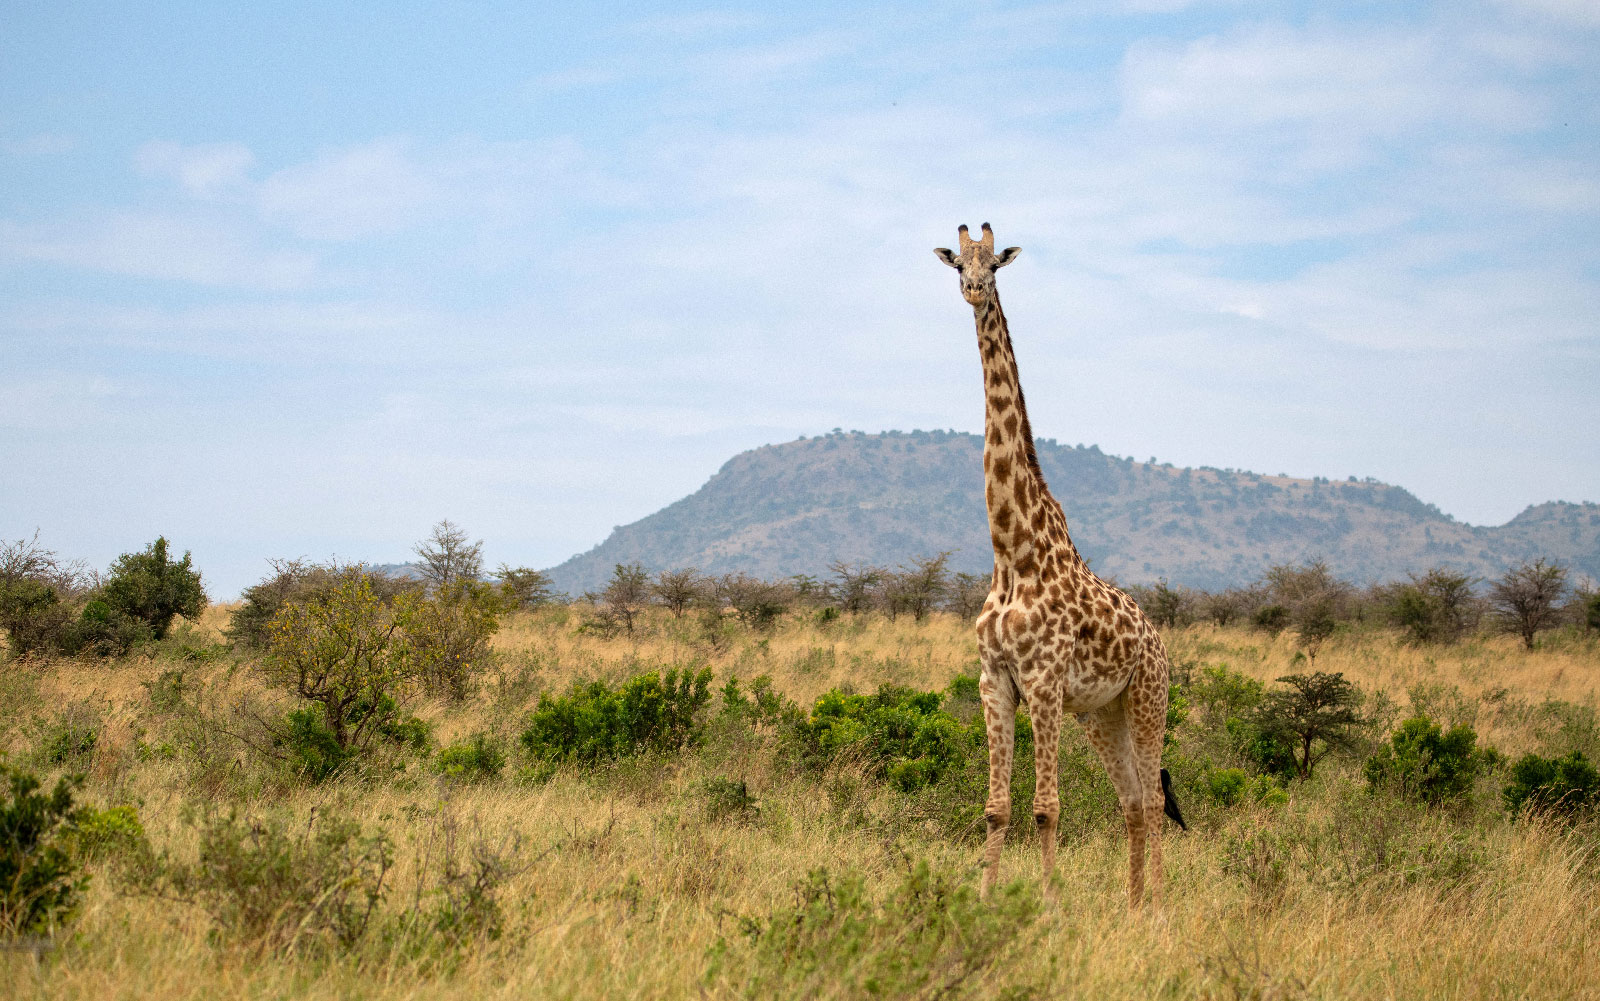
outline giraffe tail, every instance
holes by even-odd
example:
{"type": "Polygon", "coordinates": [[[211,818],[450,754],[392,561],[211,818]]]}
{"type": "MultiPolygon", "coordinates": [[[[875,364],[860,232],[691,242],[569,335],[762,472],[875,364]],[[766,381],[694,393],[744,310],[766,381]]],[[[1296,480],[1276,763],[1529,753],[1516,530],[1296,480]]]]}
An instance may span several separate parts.
{"type": "Polygon", "coordinates": [[[1180,829],[1187,831],[1187,826],[1182,816],[1180,808],[1173,792],[1171,779],[1168,770],[1164,768],[1160,770],[1160,776],[1164,799],[1164,811],[1166,815],[1176,822],[1180,829]]]}

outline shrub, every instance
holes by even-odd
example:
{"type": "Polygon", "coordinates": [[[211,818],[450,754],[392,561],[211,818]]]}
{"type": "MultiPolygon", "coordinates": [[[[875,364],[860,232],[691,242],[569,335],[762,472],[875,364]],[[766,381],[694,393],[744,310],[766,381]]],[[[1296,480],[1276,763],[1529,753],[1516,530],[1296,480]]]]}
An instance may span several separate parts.
{"type": "Polygon", "coordinates": [[[419,874],[410,904],[396,922],[398,945],[413,956],[453,961],[464,947],[498,939],[503,933],[503,913],[497,894],[505,882],[520,871],[514,866],[521,849],[520,837],[513,832],[496,842],[476,828],[470,838],[463,838],[455,814],[441,810],[430,829],[416,864],[419,874]]]}
{"type": "Polygon", "coordinates": [[[828,763],[850,748],[864,755],[896,787],[909,793],[936,782],[944,772],[984,746],[983,726],[963,724],[941,709],[943,698],[938,692],[920,692],[907,688],[885,685],[874,696],[852,695],[833,688],[819,698],[808,718],[797,726],[804,757],[814,764],[828,763]]]}
{"type": "Polygon", "coordinates": [[[119,805],[100,810],[90,807],[83,807],[77,816],[72,837],[80,855],[89,858],[120,854],[139,854],[149,852],[148,841],[135,807],[128,805],[119,805]]]}
{"type": "Polygon", "coordinates": [[[376,598],[385,605],[391,605],[399,594],[417,591],[417,582],[358,566],[341,566],[335,563],[316,564],[298,560],[271,560],[273,574],[244,591],[242,604],[231,613],[227,634],[234,642],[248,647],[265,648],[269,643],[271,622],[287,604],[310,601],[337,589],[340,581],[353,572],[364,572],[376,598]]]}
{"type": "Polygon", "coordinates": [[[391,843],[381,831],[367,836],[356,822],[313,815],[311,823],[295,825],[294,831],[281,821],[242,819],[233,813],[224,819],[216,815],[200,822],[198,854],[192,865],[172,864],[162,876],[165,894],[197,904],[214,918],[217,933],[263,949],[290,952],[303,947],[348,948],[361,939],[386,892],[384,881],[393,863],[391,843]]]}
{"type": "Polygon", "coordinates": [[[771,677],[763,674],[751,680],[749,695],[745,694],[737,677],[730,677],[722,688],[723,706],[721,712],[725,716],[741,720],[756,728],[769,728],[799,713],[798,707],[774,688],[771,677]]]}
{"type": "Polygon", "coordinates": [[[1475,730],[1463,723],[1444,732],[1437,723],[1424,715],[1405,720],[1392,736],[1389,744],[1383,746],[1366,761],[1364,772],[1371,786],[1393,785],[1403,796],[1435,804],[1458,798],[1467,791],[1491,755],[1477,748],[1475,730]]]}
{"type": "Polygon", "coordinates": [[[1389,589],[1389,615],[1402,628],[1411,642],[1418,644],[1455,642],[1467,628],[1474,617],[1473,578],[1444,568],[1434,568],[1420,576],[1413,572],[1408,574],[1408,581],[1400,583],[1389,589]]]}
{"type": "Polygon", "coordinates": [[[438,586],[426,600],[408,602],[404,623],[410,645],[417,661],[416,669],[424,685],[432,692],[459,702],[471,694],[477,678],[492,656],[490,640],[497,628],[502,599],[496,590],[478,581],[459,579],[438,586]]]}
{"type": "Polygon", "coordinates": [[[168,558],[168,541],[163,537],[159,537],[142,552],[121,555],[113,562],[101,590],[101,598],[109,609],[145,623],[156,640],[164,637],[173,618],[179,615],[194,618],[206,605],[207,601],[199,572],[192,569],[190,554],[186,551],[181,560],[174,562],[168,558]]]}
{"type": "Polygon", "coordinates": [[[528,610],[545,607],[555,602],[558,596],[550,576],[543,571],[525,567],[512,567],[502,562],[493,575],[498,580],[502,598],[507,608],[514,610],[528,610]]]}
{"type": "Polygon", "coordinates": [[[918,861],[899,884],[874,897],[859,876],[838,877],[820,868],[795,888],[796,904],[741,923],[745,938],[742,948],[721,939],[713,949],[707,979],[712,988],[727,984],[751,998],[832,996],[914,998],[989,997],[988,976],[1010,951],[1029,948],[1027,933],[1040,909],[1036,893],[1020,884],[1005,887],[992,902],[982,902],[969,880],[918,861]]]}
{"type": "Polygon", "coordinates": [[[794,590],[785,582],[768,581],[741,573],[724,575],[716,581],[716,599],[734,610],[735,615],[742,624],[751,629],[764,630],[771,628],[795,601],[794,590]]]}
{"type": "Polygon", "coordinates": [[[1270,604],[1260,607],[1251,617],[1251,623],[1257,628],[1276,636],[1289,626],[1292,620],[1292,615],[1289,608],[1280,604],[1270,604]]]}
{"type": "Polygon", "coordinates": [[[83,607],[77,619],[70,623],[62,635],[60,646],[64,653],[104,657],[125,657],[132,649],[153,639],[154,633],[148,623],[114,607],[103,598],[92,598],[83,607]]]}
{"type": "Polygon", "coordinates": [[[520,740],[532,758],[554,761],[572,761],[587,764],[653,751],[672,751],[698,743],[703,733],[702,712],[709,700],[710,668],[695,673],[686,668],[669,670],[664,677],[654,672],[633,677],[616,690],[602,681],[574,686],[565,697],[542,694],[520,740]]]}
{"type": "Polygon", "coordinates": [[[0,801],[0,937],[49,932],[71,919],[87,879],[77,874],[77,866],[63,845],[77,816],[73,806],[74,780],[59,779],[51,793],[42,794],[37,776],[10,767],[0,761],[0,778],[5,796],[0,801]]]}
{"type": "Polygon", "coordinates": [[[506,762],[506,757],[498,741],[483,733],[479,733],[466,740],[441,749],[434,764],[441,774],[448,778],[471,782],[492,780],[498,777],[506,762]]]}
{"type": "Polygon", "coordinates": [[[1574,751],[1563,757],[1548,759],[1532,753],[1526,755],[1513,765],[1510,783],[1504,788],[1503,797],[1508,809],[1515,814],[1526,808],[1540,811],[1573,814],[1600,800],[1600,774],[1581,752],[1574,751]]]}
{"type": "Polygon", "coordinates": [[[1228,768],[1213,772],[1207,780],[1207,790],[1215,801],[1224,806],[1232,806],[1240,799],[1249,785],[1249,777],[1242,769],[1228,768]]]}
{"type": "MultiPolygon", "coordinates": [[[[400,594],[387,606],[377,594],[372,575],[355,566],[341,571],[334,586],[285,606],[271,622],[266,671],[271,678],[301,698],[316,704],[322,715],[321,726],[344,759],[367,750],[372,741],[402,721],[400,705],[413,694],[419,670],[415,650],[402,628],[417,599],[411,594],[400,594]]],[[[282,739],[314,735],[305,717],[291,713],[290,732],[277,734],[282,739]]]]}
{"type": "Polygon", "coordinates": [[[75,612],[68,600],[81,586],[83,575],[80,567],[62,562],[56,553],[39,546],[37,532],[33,538],[0,544],[0,629],[4,629],[11,652],[19,656],[34,652],[53,653],[75,612]]]}

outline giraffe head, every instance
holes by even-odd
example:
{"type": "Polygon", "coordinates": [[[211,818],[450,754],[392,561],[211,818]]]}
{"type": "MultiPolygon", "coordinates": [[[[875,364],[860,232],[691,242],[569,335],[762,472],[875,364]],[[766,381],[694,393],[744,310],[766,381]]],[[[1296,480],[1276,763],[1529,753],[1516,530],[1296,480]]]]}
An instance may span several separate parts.
{"type": "Polygon", "coordinates": [[[935,248],[936,255],[948,265],[956,269],[960,275],[961,291],[967,302],[975,307],[983,306],[995,299],[995,271],[1015,260],[1021,250],[1017,247],[1007,248],[997,255],[994,251],[994,236],[989,225],[986,221],[982,226],[982,238],[976,241],[972,240],[965,225],[959,227],[959,253],[946,248],[935,248]]]}

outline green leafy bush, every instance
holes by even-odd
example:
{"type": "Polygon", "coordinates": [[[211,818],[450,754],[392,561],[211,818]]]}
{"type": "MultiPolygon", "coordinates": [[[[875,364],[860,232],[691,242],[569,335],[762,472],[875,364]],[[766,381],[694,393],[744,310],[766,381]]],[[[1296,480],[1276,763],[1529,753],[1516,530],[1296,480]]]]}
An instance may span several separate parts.
{"type": "Polygon", "coordinates": [[[1367,760],[1364,770],[1370,786],[1393,785],[1402,795],[1431,804],[1442,803],[1459,797],[1469,790],[1484,765],[1492,760],[1492,754],[1476,747],[1477,735],[1469,725],[1461,724],[1446,731],[1426,715],[1405,720],[1391,737],[1390,744],[1382,746],[1367,760]]]}
{"type": "Polygon", "coordinates": [[[71,919],[87,879],[78,875],[77,866],[64,846],[78,814],[73,808],[74,781],[61,778],[49,794],[42,793],[36,775],[11,768],[0,761],[0,792],[5,795],[0,801],[0,937],[47,933],[71,919]]]}
{"type": "Polygon", "coordinates": [[[520,738],[524,748],[535,759],[590,764],[652,751],[673,751],[699,743],[704,730],[703,711],[709,701],[710,668],[695,671],[673,668],[662,675],[652,672],[631,678],[616,690],[602,681],[576,685],[564,696],[542,695],[520,738]]]}
{"type": "Polygon", "coordinates": [[[134,855],[149,852],[149,847],[145,832],[134,806],[119,805],[100,810],[87,806],[80,810],[74,826],[73,839],[80,854],[88,858],[119,854],[134,855]]]}
{"type": "Polygon", "coordinates": [[[479,733],[466,740],[441,749],[434,764],[440,773],[448,778],[471,782],[492,780],[498,777],[506,762],[506,757],[498,741],[483,733],[479,733]]]}
{"type": "Polygon", "coordinates": [[[362,938],[386,892],[385,879],[393,863],[392,846],[384,833],[363,834],[358,822],[314,816],[310,824],[240,818],[232,814],[207,818],[200,822],[198,853],[192,864],[171,863],[161,878],[164,894],[197,904],[215,919],[217,934],[269,951],[349,948],[362,938]]]}
{"type": "Polygon", "coordinates": [[[1600,801],[1600,774],[1581,752],[1575,751],[1563,757],[1551,759],[1530,753],[1521,758],[1512,768],[1510,782],[1503,791],[1503,797],[1508,809],[1515,814],[1525,808],[1548,812],[1574,814],[1600,801]]]}
{"type": "Polygon", "coordinates": [[[911,998],[991,997],[988,975],[1013,951],[1030,947],[1028,932],[1040,908],[1035,892],[1019,883],[1006,887],[990,902],[982,902],[969,880],[918,861],[898,884],[875,896],[859,876],[838,877],[821,868],[796,887],[796,904],[742,922],[744,943],[719,942],[713,948],[707,978],[709,987],[731,989],[751,998],[810,998],[824,996],[911,998]]]}
{"type": "Polygon", "coordinates": [[[1234,768],[1216,770],[1207,778],[1207,790],[1215,801],[1224,806],[1232,806],[1242,797],[1249,785],[1250,778],[1242,769],[1234,768]]]}
{"type": "Polygon", "coordinates": [[[944,698],[939,692],[924,692],[885,684],[875,695],[856,695],[833,689],[823,694],[797,730],[806,760],[819,765],[837,759],[841,753],[852,749],[876,765],[895,787],[910,793],[936,782],[945,772],[985,746],[982,726],[963,724],[941,708],[944,698]]]}
{"type": "Polygon", "coordinates": [[[119,613],[145,623],[156,640],[164,637],[174,617],[181,615],[192,618],[205,608],[207,601],[199,572],[192,569],[190,553],[185,552],[181,560],[173,561],[168,556],[168,542],[163,536],[139,553],[124,554],[114,561],[101,588],[101,599],[113,613],[119,613]]]}

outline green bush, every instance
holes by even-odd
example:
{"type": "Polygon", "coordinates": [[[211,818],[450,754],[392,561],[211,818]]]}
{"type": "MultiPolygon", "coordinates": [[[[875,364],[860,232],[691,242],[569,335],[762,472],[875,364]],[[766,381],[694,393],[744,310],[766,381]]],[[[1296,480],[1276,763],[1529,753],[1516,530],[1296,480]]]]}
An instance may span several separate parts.
{"type": "Polygon", "coordinates": [[[50,794],[41,793],[38,777],[0,763],[0,793],[5,793],[0,802],[0,938],[49,932],[71,920],[87,878],[78,876],[77,865],[64,846],[78,814],[73,807],[74,780],[59,779],[50,794]]]}
{"type": "Polygon", "coordinates": [[[155,636],[150,624],[114,606],[101,596],[90,600],[84,605],[77,619],[68,624],[61,636],[59,646],[67,654],[106,657],[124,657],[135,647],[150,641],[155,636]]]}
{"type": "Polygon", "coordinates": [[[87,859],[119,854],[131,855],[149,852],[148,841],[135,807],[127,804],[99,810],[89,806],[81,809],[74,825],[73,838],[79,853],[87,859]]]}
{"type": "Polygon", "coordinates": [[[217,934],[264,949],[279,951],[349,948],[361,940],[386,892],[385,879],[393,863],[392,846],[382,831],[368,835],[353,821],[314,816],[310,824],[240,818],[232,813],[226,818],[214,816],[199,822],[199,850],[192,864],[171,863],[162,877],[162,894],[197,904],[214,918],[217,934]]]}
{"type": "Polygon", "coordinates": [[[775,689],[769,675],[759,675],[751,681],[748,696],[743,690],[738,677],[731,677],[722,689],[723,702],[722,715],[743,721],[756,728],[770,728],[787,719],[792,719],[799,711],[793,702],[775,689]]]}
{"type": "Polygon", "coordinates": [[[1514,814],[1525,808],[1547,812],[1574,814],[1600,801],[1600,774],[1581,752],[1575,751],[1563,757],[1551,759],[1530,753],[1521,758],[1512,768],[1511,781],[1502,792],[1507,808],[1514,814]]]}
{"type": "Polygon", "coordinates": [[[498,741],[481,732],[466,740],[440,750],[434,765],[441,774],[449,778],[471,782],[492,780],[498,777],[506,762],[506,757],[498,741]]]}
{"type": "Polygon", "coordinates": [[[886,685],[873,695],[856,695],[833,689],[820,696],[808,717],[795,727],[803,749],[803,757],[815,766],[831,762],[848,749],[865,756],[897,788],[910,793],[936,782],[943,773],[983,748],[985,736],[981,725],[963,724],[942,709],[942,694],[886,685]]]}
{"type": "Polygon", "coordinates": [[[706,981],[714,994],[731,989],[751,998],[877,997],[900,998],[991,997],[990,975],[1010,953],[1029,947],[1028,931],[1040,909],[1036,892],[1019,883],[1006,887],[990,902],[981,901],[971,882],[952,872],[932,870],[926,862],[917,862],[900,882],[880,895],[870,893],[861,877],[837,877],[820,868],[796,888],[796,904],[742,922],[743,944],[721,940],[713,947],[706,981]]]}
{"type": "Polygon", "coordinates": [[[536,759],[590,764],[653,751],[672,751],[700,743],[704,730],[703,711],[709,701],[710,668],[696,672],[677,668],[668,670],[664,677],[654,672],[633,677],[616,690],[602,681],[576,685],[564,696],[542,695],[520,738],[525,750],[536,759]]]}
{"type": "Polygon", "coordinates": [[[1213,772],[1207,779],[1207,790],[1215,801],[1224,806],[1232,806],[1242,797],[1249,785],[1251,779],[1241,768],[1227,768],[1213,772]]]}
{"type": "Polygon", "coordinates": [[[1392,785],[1404,796],[1432,804],[1442,803],[1459,797],[1469,790],[1484,765],[1492,760],[1492,754],[1476,747],[1477,735],[1469,725],[1461,724],[1446,731],[1426,715],[1405,720],[1391,737],[1390,744],[1382,746],[1367,760],[1364,770],[1369,784],[1374,787],[1392,785]]]}
{"type": "Polygon", "coordinates": [[[179,615],[193,618],[206,606],[207,600],[199,572],[192,569],[190,554],[186,551],[180,561],[169,560],[167,539],[159,537],[141,553],[124,554],[114,561],[101,588],[101,598],[109,609],[145,623],[156,640],[164,637],[173,618],[179,615]]]}
{"type": "Polygon", "coordinates": [[[20,656],[35,652],[48,653],[57,647],[71,620],[71,609],[62,599],[61,589],[44,581],[19,577],[13,580],[0,579],[0,627],[5,629],[9,647],[15,655],[20,656]]]}
{"type": "Polygon", "coordinates": [[[334,732],[328,726],[321,710],[309,706],[288,712],[273,732],[274,745],[284,753],[291,771],[313,782],[320,782],[335,774],[356,755],[355,749],[341,744],[334,732]]]}

